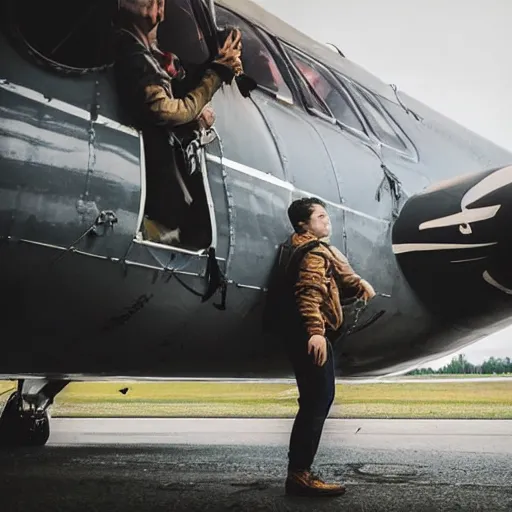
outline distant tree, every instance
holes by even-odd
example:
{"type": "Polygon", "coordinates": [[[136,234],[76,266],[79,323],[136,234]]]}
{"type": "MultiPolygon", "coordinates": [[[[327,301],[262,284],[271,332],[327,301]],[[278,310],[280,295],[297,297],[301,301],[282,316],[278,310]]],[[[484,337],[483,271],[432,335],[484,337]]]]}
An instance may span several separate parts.
{"type": "Polygon", "coordinates": [[[441,373],[450,374],[467,374],[474,373],[475,366],[469,362],[464,354],[461,354],[457,357],[453,357],[450,363],[441,369],[441,373]]]}
{"type": "Polygon", "coordinates": [[[500,358],[491,357],[479,365],[475,365],[468,361],[464,353],[457,356],[454,356],[450,363],[437,370],[433,370],[432,368],[421,368],[410,371],[405,375],[451,374],[512,374],[512,361],[510,357],[500,358]]]}
{"type": "Polygon", "coordinates": [[[496,366],[496,362],[494,357],[490,357],[489,359],[484,361],[482,365],[482,369],[483,373],[487,374],[491,374],[495,373],[496,366]]]}
{"type": "Polygon", "coordinates": [[[412,370],[406,373],[406,375],[428,375],[437,373],[430,367],[428,368],[421,368],[412,370]]]}

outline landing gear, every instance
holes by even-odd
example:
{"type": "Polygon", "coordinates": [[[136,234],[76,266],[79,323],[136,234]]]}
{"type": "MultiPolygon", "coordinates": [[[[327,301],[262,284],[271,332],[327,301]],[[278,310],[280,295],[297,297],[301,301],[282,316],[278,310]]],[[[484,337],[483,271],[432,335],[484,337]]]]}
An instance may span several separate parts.
{"type": "Polygon", "coordinates": [[[8,400],[0,419],[0,445],[5,446],[41,446],[45,445],[49,437],[50,431],[47,411],[36,413],[22,411],[22,397],[18,392],[14,392],[8,400]]]}
{"type": "Polygon", "coordinates": [[[44,446],[48,440],[50,433],[50,425],[48,409],[53,402],[54,397],[67,385],[69,381],[51,381],[44,379],[19,381],[17,390],[9,398],[0,417],[0,446],[9,447],[17,447],[24,446],[31,447],[44,446]]]}

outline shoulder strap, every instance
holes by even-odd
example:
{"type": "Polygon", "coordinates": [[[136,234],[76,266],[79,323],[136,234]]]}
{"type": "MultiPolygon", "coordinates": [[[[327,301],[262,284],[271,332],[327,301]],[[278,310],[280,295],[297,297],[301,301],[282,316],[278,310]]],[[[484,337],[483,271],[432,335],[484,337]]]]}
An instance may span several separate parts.
{"type": "Polygon", "coordinates": [[[288,260],[286,263],[284,269],[285,273],[290,280],[294,280],[296,277],[302,261],[305,256],[310,252],[317,248],[321,244],[320,240],[313,240],[303,245],[292,249],[288,260]]]}

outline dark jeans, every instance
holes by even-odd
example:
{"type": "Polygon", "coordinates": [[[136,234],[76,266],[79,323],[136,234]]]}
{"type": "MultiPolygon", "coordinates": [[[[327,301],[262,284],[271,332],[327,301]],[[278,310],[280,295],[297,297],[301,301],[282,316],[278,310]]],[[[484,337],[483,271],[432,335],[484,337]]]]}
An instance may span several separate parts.
{"type": "Polygon", "coordinates": [[[310,470],[312,464],[318,448],[325,420],[329,412],[335,396],[335,380],[333,351],[331,343],[327,341],[328,358],[324,366],[316,366],[312,356],[307,353],[307,345],[309,338],[304,332],[295,336],[294,340],[292,336],[287,344],[287,351],[294,370],[299,392],[299,410],[295,419],[291,434],[288,456],[289,460],[288,469],[292,471],[310,470]]]}

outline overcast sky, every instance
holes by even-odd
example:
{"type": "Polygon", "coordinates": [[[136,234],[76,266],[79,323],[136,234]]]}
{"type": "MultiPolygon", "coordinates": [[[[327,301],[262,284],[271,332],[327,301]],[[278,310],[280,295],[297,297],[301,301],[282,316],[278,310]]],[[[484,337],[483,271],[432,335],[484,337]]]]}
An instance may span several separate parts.
{"type": "MultiPolygon", "coordinates": [[[[512,48],[512,0],[318,0],[306,2],[299,0],[256,0],[260,5],[318,41],[336,44],[346,56],[387,82],[396,84],[400,89],[476,132],[512,151],[512,60],[510,56],[512,48]]],[[[512,356],[512,327],[461,350],[475,364],[491,356],[500,357],[512,356]]],[[[451,360],[451,355],[429,365],[439,368],[451,360]]]]}

